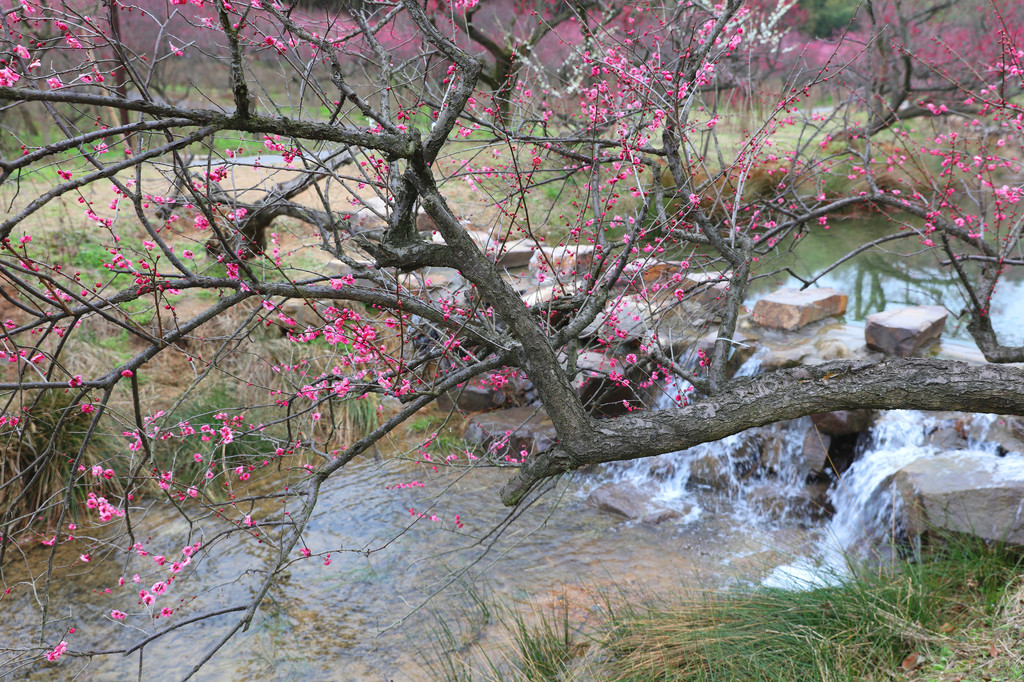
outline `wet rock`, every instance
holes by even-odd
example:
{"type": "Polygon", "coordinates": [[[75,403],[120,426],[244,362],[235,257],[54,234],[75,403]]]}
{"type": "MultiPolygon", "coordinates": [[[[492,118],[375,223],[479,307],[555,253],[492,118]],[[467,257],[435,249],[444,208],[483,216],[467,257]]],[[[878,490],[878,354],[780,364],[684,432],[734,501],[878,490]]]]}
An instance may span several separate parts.
{"type": "Polygon", "coordinates": [[[941,336],[948,313],[943,306],[917,306],[868,315],[865,321],[865,338],[868,348],[880,351],[890,356],[907,357],[936,340],[941,336]]]}
{"type": "Polygon", "coordinates": [[[618,514],[629,519],[638,518],[647,513],[650,494],[627,482],[619,483],[606,483],[594,489],[587,498],[587,503],[600,510],[618,514]]]}
{"type": "Polygon", "coordinates": [[[731,463],[722,458],[711,454],[706,454],[693,459],[690,463],[688,485],[693,485],[710,488],[714,490],[728,490],[733,487],[736,482],[731,463]]]}
{"type": "Polygon", "coordinates": [[[817,288],[800,291],[795,289],[782,289],[762,298],[754,305],[753,318],[756,323],[764,327],[794,331],[812,322],[831,316],[841,315],[845,313],[847,302],[847,296],[833,289],[827,288],[817,288]]]}
{"type": "Polygon", "coordinates": [[[925,436],[925,445],[931,446],[941,450],[961,450],[967,448],[968,442],[963,428],[956,425],[937,427],[925,436]]]}
{"type": "Polygon", "coordinates": [[[832,438],[829,434],[819,432],[815,427],[811,426],[806,430],[801,454],[803,464],[810,475],[818,476],[823,475],[829,463],[829,448],[832,438]]]}
{"type": "Polygon", "coordinates": [[[587,503],[602,511],[614,513],[629,519],[640,519],[643,524],[654,525],[678,518],[683,514],[678,510],[654,506],[651,502],[652,492],[638,487],[630,482],[611,483],[603,484],[592,491],[587,499],[587,503]]]}
{"type": "Polygon", "coordinates": [[[817,356],[823,361],[830,361],[850,358],[852,354],[851,349],[844,343],[836,339],[820,338],[813,343],[817,356]]]}
{"type": "Polygon", "coordinates": [[[830,507],[827,501],[827,483],[817,483],[797,488],[785,487],[769,483],[756,486],[748,491],[747,502],[761,514],[776,519],[820,519],[830,513],[830,507]]]}
{"type": "Polygon", "coordinates": [[[683,513],[673,509],[662,508],[644,515],[641,519],[641,523],[648,525],[656,525],[682,517],[683,513]]]}
{"type": "Polygon", "coordinates": [[[832,436],[840,436],[868,431],[873,423],[873,413],[869,410],[839,410],[836,411],[812,415],[811,419],[815,427],[822,433],[832,436]]]}
{"type": "Polygon", "coordinates": [[[656,457],[652,459],[648,472],[648,475],[655,480],[663,482],[675,476],[677,470],[675,464],[667,458],[656,457]]]}
{"type": "Polygon", "coordinates": [[[945,530],[970,534],[987,540],[1004,541],[1014,544],[1024,544],[1024,459],[1014,456],[985,458],[954,452],[931,457],[923,457],[905,466],[878,489],[886,492],[893,482],[901,499],[904,527],[911,536],[918,536],[934,530],[945,530]]]}
{"type": "MultiPolygon", "coordinates": [[[[733,373],[753,355],[757,348],[755,337],[741,330],[737,330],[732,337],[731,351],[727,363],[727,372],[733,373]]],[[[704,335],[698,341],[696,347],[704,352],[707,357],[712,357],[719,332],[715,330],[704,335]]]]}
{"type": "Polygon", "coordinates": [[[519,460],[521,451],[525,450],[531,455],[549,448],[555,444],[557,436],[554,426],[543,409],[531,407],[518,407],[479,414],[471,418],[466,425],[464,437],[469,444],[479,447],[491,458],[501,461],[508,456],[519,460]]]}

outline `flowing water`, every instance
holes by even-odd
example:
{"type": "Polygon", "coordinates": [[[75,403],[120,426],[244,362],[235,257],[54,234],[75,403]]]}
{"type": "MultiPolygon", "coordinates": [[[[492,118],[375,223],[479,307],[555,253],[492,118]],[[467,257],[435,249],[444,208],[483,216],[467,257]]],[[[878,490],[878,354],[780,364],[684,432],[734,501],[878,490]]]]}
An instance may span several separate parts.
{"type": "MultiPolygon", "coordinates": [[[[294,562],[271,592],[249,631],[237,637],[203,669],[196,679],[256,678],[346,680],[431,679],[423,663],[433,656],[442,621],[465,638],[499,653],[504,643],[493,624],[477,619],[470,584],[488,599],[550,604],[569,589],[576,605],[599,616],[603,601],[590,588],[618,594],[632,590],[660,594],[741,583],[803,588],[844,578],[849,551],[863,556],[884,540],[894,514],[893,497],[880,487],[892,473],[913,460],[939,452],[926,436],[951,418],[914,412],[886,413],[859,447],[863,454],[828,491],[835,513],[826,524],[785,508],[785,500],[797,499],[807,474],[799,458],[809,419],[762,429],[757,467],[751,466],[752,434],[748,433],[659,457],[616,465],[565,481],[504,527],[508,513],[493,493],[509,473],[497,468],[435,471],[407,461],[365,459],[351,463],[325,490],[304,541],[314,549],[335,548],[328,566],[323,556],[294,562]],[[675,520],[653,526],[623,520],[586,505],[587,492],[607,482],[629,482],[653,492],[652,503],[681,513],[675,520]],[[694,470],[710,461],[724,462],[727,476],[713,488],[694,483],[694,470]],[[767,488],[781,504],[767,508],[752,501],[767,488]],[[464,529],[428,519],[432,514],[446,520],[459,513],[464,529]],[[416,478],[425,487],[393,488],[416,478]]],[[[77,631],[66,638],[73,650],[102,650],[138,641],[165,623],[139,617],[119,622],[104,617],[112,608],[126,609],[138,585],[117,586],[117,577],[137,571],[119,555],[67,572],[54,586],[51,640],[72,625],[77,631]]],[[[178,610],[168,623],[245,601],[260,578],[250,572],[237,579],[240,568],[259,569],[270,551],[247,535],[235,535],[203,538],[212,556],[194,566],[194,574],[167,593],[178,610]]],[[[179,679],[234,621],[222,615],[183,628],[145,648],[145,679],[179,679]]],[[[23,670],[6,669],[12,676],[45,679],[81,673],[90,680],[123,679],[137,675],[138,656],[65,659],[56,664],[39,663],[38,651],[23,670]]],[[[0,623],[0,641],[26,642],[39,618],[32,591],[22,584],[3,599],[5,614],[24,614],[0,623]]],[[[157,505],[135,519],[140,537],[159,526],[162,544],[172,535],[186,543],[189,529],[170,507],[157,505]]],[[[997,458],[996,446],[985,439],[992,417],[975,416],[966,456],[977,458],[980,466],[997,458]]],[[[44,551],[27,554],[26,562],[44,561],[44,551]]]]}

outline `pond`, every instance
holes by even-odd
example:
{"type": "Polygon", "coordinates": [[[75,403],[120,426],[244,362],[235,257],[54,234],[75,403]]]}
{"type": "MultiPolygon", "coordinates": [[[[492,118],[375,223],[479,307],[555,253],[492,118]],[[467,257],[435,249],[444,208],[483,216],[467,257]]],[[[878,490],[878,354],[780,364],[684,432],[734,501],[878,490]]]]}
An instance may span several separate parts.
{"type": "MultiPolygon", "coordinates": [[[[885,310],[915,305],[943,305],[952,313],[947,320],[946,335],[967,340],[966,318],[961,320],[956,317],[966,306],[966,298],[952,268],[940,265],[942,251],[922,246],[915,236],[879,245],[841,264],[820,278],[815,286],[831,287],[849,296],[846,319],[861,322],[867,315],[885,310]]],[[[823,271],[841,257],[870,242],[893,232],[894,223],[882,217],[834,219],[828,231],[817,228],[786,253],[771,255],[760,262],[760,272],[770,272],[789,267],[801,277],[809,278],[823,271]]],[[[1024,268],[1010,268],[996,289],[991,306],[993,324],[1001,342],[1007,345],[1018,345],[1024,342],[1024,268]]],[[[751,305],[762,295],[781,287],[800,287],[801,282],[784,271],[775,276],[755,281],[751,287],[748,301],[751,305]]]]}

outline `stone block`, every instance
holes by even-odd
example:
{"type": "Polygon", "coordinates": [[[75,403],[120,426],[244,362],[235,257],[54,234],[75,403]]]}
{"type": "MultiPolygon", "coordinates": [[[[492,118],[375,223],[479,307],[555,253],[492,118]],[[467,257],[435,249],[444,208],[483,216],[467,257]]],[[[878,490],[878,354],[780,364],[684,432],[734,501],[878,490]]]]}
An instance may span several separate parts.
{"type": "Polygon", "coordinates": [[[984,539],[1020,545],[1024,543],[1024,463],[1020,456],[982,457],[972,453],[945,453],[932,457],[923,457],[905,466],[879,487],[882,492],[891,489],[890,482],[894,482],[902,501],[904,527],[912,535],[920,535],[930,531],[943,530],[971,534],[984,539]]]}
{"type": "Polygon", "coordinates": [[[943,306],[918,306],[882,312],[870,315],[865,320],[865,340],[868,348],[880,351],[890,356],[907,357],[939,338],[943,332],[948,312],[943,306]]]}
{"type": "Polygon", "coordinates": [[[846,295],[830,288],[817,288],[800,291],[795,289],[781,289],[760,299],[754,307],[753,318],[759,326],[790,331],[794,331],[812,322],[828,317],[841,315],[845,313],[848,299],[846,295]]]}

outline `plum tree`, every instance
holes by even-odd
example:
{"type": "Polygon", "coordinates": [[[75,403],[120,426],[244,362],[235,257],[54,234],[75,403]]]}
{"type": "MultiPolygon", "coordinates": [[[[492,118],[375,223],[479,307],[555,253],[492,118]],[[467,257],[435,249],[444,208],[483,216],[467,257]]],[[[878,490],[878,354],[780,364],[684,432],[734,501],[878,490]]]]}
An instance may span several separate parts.
{"type": "MultiPolygon", "coordinates": [[[[1024,71],[1012,28],[1002,29],[986,64],[959,65],[978,79],[946,79],[960,107],[912,101],[919,129],[899,125],[910,87],[880,115],[875,99],[851,96],[828,110],[807,109],[818,87],[836,88],[874,52],[829,56],[810,74],[765,73],[759,55],[780,45],[779,8],[720,2],[415,0],[295,6],[256,1],[21,2],[0,16],[5,37],[0,99],[16,151],[0,160],[7,213],[0,219],[4,377],[1,571],[46,525],[45,545],[81,544],[81,563],[102,553],[169,566],[162,590],[143,590],[110,613],[117,620],[137,601],[147,618],[174,615],[160,595],[207,552],[198,529],[175,559],[153,551],[133,535],[132,516],[143,497],[171,502],[194,529],[219,523],[223,533],[249,533],[275,548],[246,605],[205,611],[187,622],[234,612],[235,625],[195,661],[193,674],[250,621],[286,565],[313,552],[302,539],[321,488],[343,475],[343,467],[446,394],[474,380],[499,387],[526,378],[558,434],[550,449],[518,457],[500,496],[518,506],[550,478],[588,465],[666,453],[773,422],[838,409],[949,409],[1024,415],[1024,347],[1003,344],[991,323],[990,300],[1010,272],[1023,265],[1020,158],[1024,112],[1015,100],[1024,71]],[[900,240],[936,255],[964,294],[963,318],[989,363],[974,365],[933,358],[897,358],[878,363],[846,360],[740,378],[729,373],[735,334],[753,281],[796,275],[777,259],[806,238],[827,239],[838,215],[882,215],[893,229],[836,260],[841,262],[900,240]],[[581,350],[623,358],[609,380],[640,395],[619,414],[593,415],[574,384],[581,350]],[[252,520],[253,501],[276,496],[288,502],[276,519],[252,520]],[[677,399],[671,409],[636,409],[643,398],[664,393],[677,399]],[[104,528],[85,540],[62,530],[69,522],[104,528]],[[512,269],[523,254],[534,262],[529,278],[512,269]]],[[[60,637],[46,643],[49,658],[83,654],[60,637]]],[[[28,580],[45,594],[55,570],[52,559],[28,580]]],[[[180,625],[173,623],[116,652],[136,651],[180,625]]],[[[42,632],[53,607],[41,596],[42,632]]]]}

